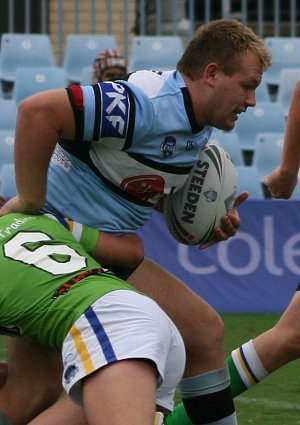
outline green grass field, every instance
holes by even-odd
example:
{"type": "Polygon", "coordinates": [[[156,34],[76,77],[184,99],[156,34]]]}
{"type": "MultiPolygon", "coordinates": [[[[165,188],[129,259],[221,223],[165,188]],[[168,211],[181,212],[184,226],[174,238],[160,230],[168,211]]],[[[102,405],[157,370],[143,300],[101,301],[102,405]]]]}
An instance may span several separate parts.
{"type": "MultiPolygon", "coordinates": [[[[281,368],[259,384],[235,399],[235,404],[238,415],[239,425],[246,425],[250,424],[261,425],[300,425],[300,359],[281,368]]],[[[253,315],[249,314],[237,315],[223,315],[225,326],[226,351],[228,355],[233,348],[250,339],[273,326],[278,319],[279,315],[253,315]]]]}
{"type": "MultiPolygon", "coordinates": [[[[236,398],[235,403],[238,415],[239,425],[300,425],[300,360],[291,363],[282,368],[270,376],[260,384],[236,398]]],[[[233,314],[222,315],[225,325],[226,350],[228,355],[234,347],[235,348],[250,339],[271,327],[275,324],[279,316],[275,315],[233,314]]],[[[5,358],[4,341],[3,337],[0,337],[0,360],[5,358]]]]}

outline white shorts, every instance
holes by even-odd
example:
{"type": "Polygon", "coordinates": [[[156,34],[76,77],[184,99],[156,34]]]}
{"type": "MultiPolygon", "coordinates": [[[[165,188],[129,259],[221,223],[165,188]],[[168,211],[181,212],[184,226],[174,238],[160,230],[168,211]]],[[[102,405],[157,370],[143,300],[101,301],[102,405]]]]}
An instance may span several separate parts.
{"type": "Polygon", "coordinates": [[[64,368],[62,384],[73,400],[80,404],[82,397],[81,391],[82,379],[96,370],[122,359],[141,358],[153,361],[159,374],[157,396],[157,405],[169,411],[174,409],[174,395],[176,387],[182,377],[185,365],[185,352],[183,340],[174,324],[156,303],[149,298],[133,291],[127,290],[116,290],[101,297],[77,320],[66,337],[63,344],[62,353],[64,368]]]}

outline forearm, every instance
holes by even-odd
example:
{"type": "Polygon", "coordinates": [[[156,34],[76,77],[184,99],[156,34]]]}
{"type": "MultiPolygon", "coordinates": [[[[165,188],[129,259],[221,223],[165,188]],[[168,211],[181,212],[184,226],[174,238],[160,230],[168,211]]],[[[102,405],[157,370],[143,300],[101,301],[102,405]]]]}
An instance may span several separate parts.
{"type": "Polygon", "coordinates": [[[114,236],[104,232],[100,232],[99,240],[93,255],[101,264],[105,264],[128,267],[135,267],[142,259],[144,255],[143,242],[136,234],[128,234],[120,236],[114,236]]]}
{"type": "Polygon", "coordinates": [[[41,208],[44,204],[47,186],[47,177],[49,162],[57,141],[65,129],[62,124],[63,109],[61,103],[68,99],[64,90],[50,92],[41,96],[37,95],[27,99],[20,104],[17,119],[15,141],[15,157],[16,179],[20,201],[24,207],[24,211],[29,212],[34,212],[41,208]]]}
{"type": "Polygon", "coordinates": [[[287,124],[284,141],[282,157],[280,168],[281,173],[288,176],[294,176],[298,174],[299,167],[300,161],[300,83],[297,83],[292,98],[288,117],[287,124]]]}
{"type": "Polygon", "coordinates": [[[43,206],[45,198],[46,191],[47,171],[52,151],[54,147],[47,143],[46,137],[41,127],[47,118],[44,116],[43,112],[36,111],[33,109],[28,108],[28,102],[20,105],[17,120],[15,143],[15,158],[16,180],[20,198],[28,210],[27,212],[33,212],[43,206]]]}

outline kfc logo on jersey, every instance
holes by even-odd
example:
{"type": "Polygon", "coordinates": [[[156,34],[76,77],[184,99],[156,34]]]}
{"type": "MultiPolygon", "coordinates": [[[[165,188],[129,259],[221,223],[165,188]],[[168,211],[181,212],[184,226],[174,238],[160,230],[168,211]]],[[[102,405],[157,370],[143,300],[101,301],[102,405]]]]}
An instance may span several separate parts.
{"type": "Polygon", "coordinates": [[[161,194],[164,192],[165,182],[163,178],[158,175],[143,175],[141,176],[136,176],[124,179],[121,183],[121,188],[126,192],[142,200],[146,201],[153,197],[157,194],[161,194]]]}
{"type": "Polygon", "coordinates": [[[125,138],[128,126],[130,106],[129,105],[129,99],[128,94],[123,86],[119,84],[111,82],[108,82],[101,85],[102,95],[103,100],[102,113],[101,138],[107,137],[118,138],[125,138]]]}

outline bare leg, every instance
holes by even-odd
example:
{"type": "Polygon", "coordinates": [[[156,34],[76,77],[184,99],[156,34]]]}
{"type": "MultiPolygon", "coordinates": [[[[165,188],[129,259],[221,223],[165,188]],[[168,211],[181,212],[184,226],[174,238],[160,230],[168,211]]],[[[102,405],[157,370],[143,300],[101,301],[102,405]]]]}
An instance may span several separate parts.
{"type": "Polygon", "coordinates": [[[178,328],[184,340],[187,354],[187,363],[185,373],[185,377],[193,376],[210,370],[225,367],[225,357],[223,339],[223,324],[222,320],[216,311],[211,308],[203,299],[198,296],[180,280],[146,257],[142,263],[128,279],[131,284],[155,300],[171,318],[178,328]]]}
{"type": "Polygon", "coordinates": [[[62,365],[60,354],[53,349],[46,347],[42,347],[37,344],[22,337],[8,337],[7,350],[8,371],[6,382],[0,389],[0,409],[14,424],[19,425],[25,424],[31,419],[56,401],[62,391],[61,381],[62,365]]]}
{"type": "Polygon", "coordinates": [[[266,370],[270,373],[291,361],[300,358],[300,291],[297,291],[294,296],[291,302],[277,323],[274,327],[255,338],[253,341],[255,349],[266,370]]]}
{"type": "Polygon", "coordinates": [[[157,370],[151,363],[138,360],[124,360],[105,367],[86,378],[83,387],[83,401],[84,409],[71,401],[67,396],[61,399],[48,409],[31,421],[28,425],[108,425],[129,425],[136,424],[153,425],[156,407],[157,370]],[[85,418],[84,410],[87,412],[88,419],[85,418]]]}
{"type": "Polygon", "coordinates": [[[157,372],[155,367],[150,363],[138,360],[124,360],[105,367],[94,373],[85,380],[83,388],[83,405],[90,425],[130,425],[134,424],[153,425],[154,421],[156,405],[157,372]]]}
{"type": "Polygon", "coordinates": [[[84,412],[82,407],[77,405],[70,400],[68,396],[65,396],[59,400],[52,406],[46,410],[30,422],[28,425],[88,425],[84,412]]]}

